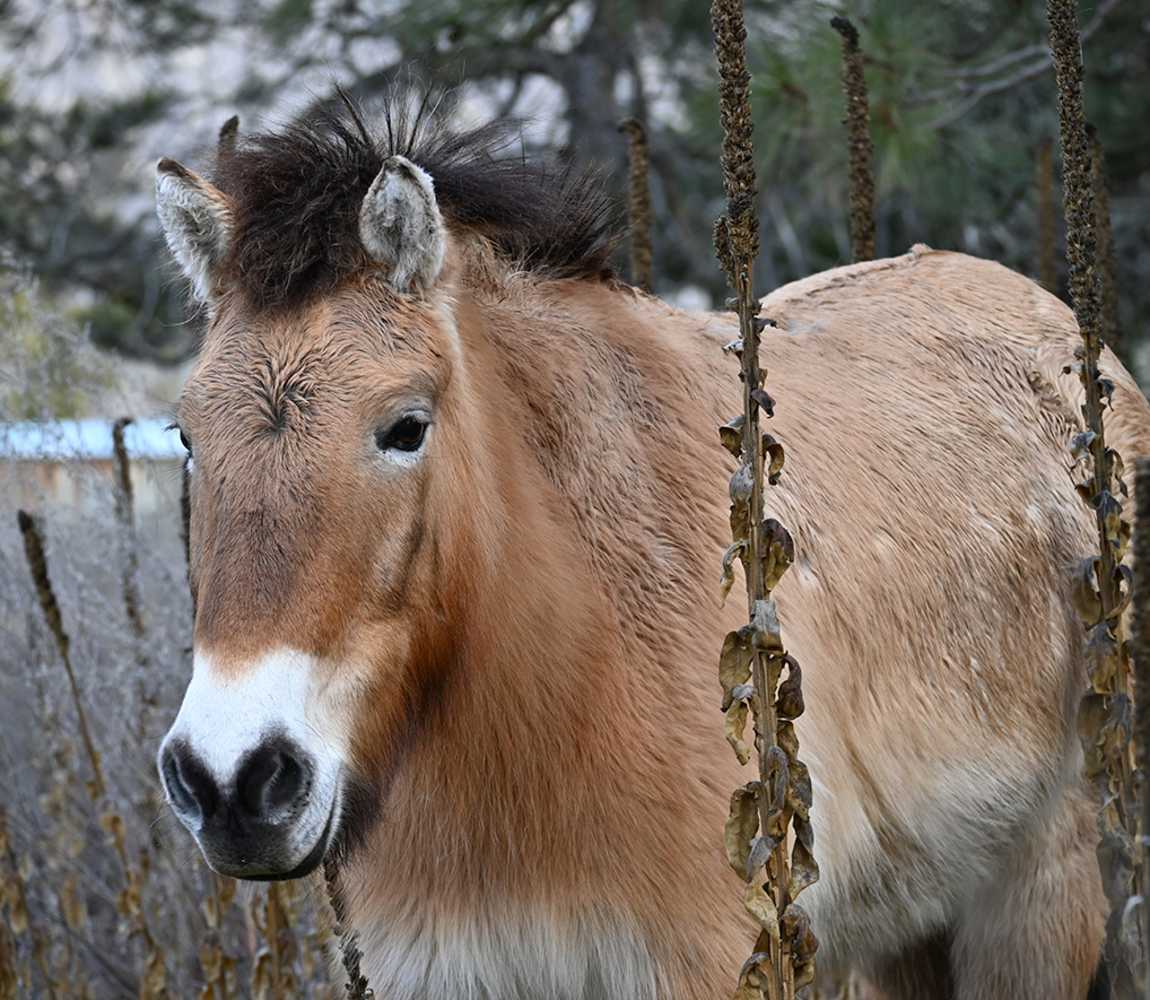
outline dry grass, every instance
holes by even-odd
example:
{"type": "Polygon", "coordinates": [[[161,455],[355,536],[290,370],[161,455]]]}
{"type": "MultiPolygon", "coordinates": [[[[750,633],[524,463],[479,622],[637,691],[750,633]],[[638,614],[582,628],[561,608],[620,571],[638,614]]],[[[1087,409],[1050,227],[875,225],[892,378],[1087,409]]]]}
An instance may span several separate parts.
{"type": "MultiPolygon", "coordinates": [[[[180,525],[178,480],[158,483],[164,501],[156,511],[135,518],[115,475],[72,465],[80,489],[77,505],[38,502],[40,532],[29,519],[22,538],[10,509],[0,532],[0,918],[0,997],[260,997],[334,996],[327,957],[327,903],[321,881],[259,888],[220,878],[207,870],[189,836],[172,821],[159,799],[154,756],[168,721],[174,717],[190,667],[190,617],[180,525]],[[38,582],[29,571],[28,554],[34,557],[42,533],[43,569],[38,582]],[[58,607],[58,624],[45,608],[58,607]]],[[[8,469],[2,486],[11,491],[16,470],[8,469]]]]}

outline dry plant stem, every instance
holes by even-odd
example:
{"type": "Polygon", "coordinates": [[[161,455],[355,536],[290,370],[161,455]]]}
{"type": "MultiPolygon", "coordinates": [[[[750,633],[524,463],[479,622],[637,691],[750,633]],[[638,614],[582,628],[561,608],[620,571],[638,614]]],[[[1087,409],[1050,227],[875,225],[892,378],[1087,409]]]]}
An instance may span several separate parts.
{"type": "Polygon", "coordinates": [[[1038,265],[1039,283],[1052,294],[1057,294],[1056,249],[1056,209],[1054,195],[1053,154],[1051,141],[1046,140],[1039,146],[1036,167],[1036,180],[1038,192],[1037,228],[1038,232],[1038,265]]]}
{"type": "Polygon", "coordinates": [[[1104,151],[1096,129],[1088,124],[1087,128],[1091,147],[1091,177],[1095,214],[1096,250],[1098,269],[1101,315],[1101,338],[1124,362],[1128,362],[1125,338],[1119,328],[1117,314],[1116,266],[1113,245],[1110,202],[1106,175],[1104,151]]]}
{"type": "Polygon", "coordinates": [[[235,895],[235,882],[212,872],[211,877],[212,890],[204,904],[203,910],[207,924],[207,935],[199,951],[199,958],[204,977],[204,986],[200,995],[202,1000],[229,1000],[229,974],[235,963],[221,947],[223,925],[227,911],[235,895]]]}
{"type": "Polygon", "coordinates": [[[849,145],[849,178],[850,228],[853,260],[857,262],[875,259],[875,191],[873,175],[873,143],[870,130],[869,101],[864,72],[864,58],[859,46],[858,31],[849,19],[837,15],[831,19],[831,26],[842,35],[842,82],[846,103],[846,117],[843,121],[847,128],[849,145]]]}
{"type": "Polygon", "coordinates": [[[645,128],[638,119],[628,118],[620,122],[619,128],[629,139],[629,191],[628,202],[629,234],[631,250],[630,261],[632,283],[648,293],[652,286],[652,273],[651,210],[649,186],[649,151],[645,128]]]}
{"type": "Polygon", "coordinates": [[[58,602],[50,580],[41,531],[36,519],[21,509],[17,515],[19,528],[23,537],[26,558],[45,620],[56,642],[66,673],[77,717],[81,739],[92,769],[91,793],[94,800],[102,798],[107,790],[99,755],[92,738],[80,691],[70,657],[70,640],[64,629],[58,602]]]}
{"type": "Polygon", "coordinates": [[[764,456],[770,455],[769,481],[775,484],[782,469],[782,447],[771,437],[760,433],[760,408],[772,413],[772,402],[763,387],[765,375],[759,364],[760,333],[764,328],[753,286],[753,267],[759,244],[746,34],[741,0],[712,0],[711,13],[720,80],[720,110],[724,136],[721,157],[728,214],[715,225],[716,251],[735,293],[741,339],[731,346],[740,358],[743,414],[719,430],[724,444],[741,462],[730,483],[733,545],[724,559],[724,593],[732,581],[730,564],[737,553],[745,575],[749,624],[725,637],[720,663],[728,739],[742,763],[750,757],[741,739],[748,711],[752,712],[760,780],[735,790],[725,835],[729,863],[747,882],[743,903],[761,926],[755,949],[741,971],[735,996],[739,999],[793,1000],[796,991],[813,980],[815,940],[796,896],[817,878],[809,826],[810,783],[798,754],[793,721],[801,712],[800,668],[784,650],[771,589],[793,557],[793,542],[781,524],[763,519],[764,456]],[[779,682],[784,667],[789,668],[785,704],[779,682]],[[788,834],[794,832],[794,855],[787,857],[788,834]]]}
{"type": "Polygon", "coordinates": [[[1103,884],[1111,906],[1104,955],[1117,996],[1134,996],[1133,970],[1139,966],[1137,936],[1131,933],[1125,915],[1132,888],[1134,827],[1133,764],[1130,736],[1130,656],[1124,640],[1121,615],[1129,595],[1121,563],[1130,532],[1122,514],[1121,459],[1104,441],[1103,401],[1109,399],[1111,387],[1097,369],[1102,346],[1090,148],[1083,107],[1081,42],[1075,0],[1048,0],[1047,11],[1058,90],[1070,295],[1082,339],[1077,368],[1086,395],[1082,412],[1087,431],[1075,441],[1076,454],[1090,459],[1090,475],[1077,489],[1095,513],[1099,550],[1091,564],[1087,654],[1090,685],[1080,704],[1079,723],[1087,776],[1100,801],[1098,855],[1103,884]]]}
{"type": "Polygon", "coordinates": [[[344,991],[348,1000],[373,1000],[374,994],[360,968],[361,955],[354,933],[345,931],[343,927],[344,908],[338,882],[338,869],[333,859],[324,862],[325,882],[333,916],[332,934],[337,940],[346,977],[344,991]]]}
{"type": "MultiPolygon", "coordinates": [[[[1136,463],[1135,482],[1136,511],[1133,550],[1134,567],[1133,608],[1134,678],[1135,702],[1134,740],[1136,752],[1139,827],[1136,853],[1136,885],[1143,900],[1150,883],[1150,757],[1150,459],[1142,458],[1136,463]]],[[[1150,907],[1144,904],[1138,909],[1143,959],[1150,955],[1150,907]]],[[[1141,983],[1142,997],[1150,996],[1150,976],[1143,966],[1141,983]]]]}
{"type": "Polygon", "coordinates": [[[139,643],[139,655],[143,658],[142,645],[145,635],[141,614],[137,582],[138,570],[138,555],[136,547],[134,520],[134,497],[130,471],[130,462],[124,439],[124,429],[133,422],[131,417],[121,417],[115,421],[112,428],[115,475],[115,514],[123,535],[125,549],[122,573],[122,590],[125,609],[132,631],[139,643]]]}

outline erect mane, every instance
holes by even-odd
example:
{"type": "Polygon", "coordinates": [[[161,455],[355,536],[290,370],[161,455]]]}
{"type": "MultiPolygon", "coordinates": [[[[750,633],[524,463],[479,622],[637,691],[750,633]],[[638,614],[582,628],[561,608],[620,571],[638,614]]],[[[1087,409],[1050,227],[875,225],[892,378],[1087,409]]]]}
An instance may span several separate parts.
{"type": "Polygon", "coordinates": [[[440,209],[451,226],[481,233],[512,266],[552,277],[578,277],[604,274],[617,237],[616,212],[600,178],[593,172],[576,173],[508,150],[519,136],[519,122],[501,119],[469,130],[451,127],[451,97],[424,90],[421,97],[408,88],[386,97],[380,112],[368,114],[346,97],[309,112],[284,127],[221,144],[211,180],[234,201],[237,226],[227,266],[229,276],[257,306],[290,305],[331,290],[343,279],[368,263],[357,230],[361,200],[388,155],[403,154],[431,174],[440,209]]]}

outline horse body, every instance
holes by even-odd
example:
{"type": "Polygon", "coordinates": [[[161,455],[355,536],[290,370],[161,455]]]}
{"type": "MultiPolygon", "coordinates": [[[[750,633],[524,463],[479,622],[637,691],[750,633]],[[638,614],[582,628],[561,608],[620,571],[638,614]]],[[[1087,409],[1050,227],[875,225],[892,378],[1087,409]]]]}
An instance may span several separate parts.
{"type": "MultiPolygon", "coordinates": [[[[691,315],[594,275],[559,277],[511,266],[483,233],[441,223],[427,178],[399,163],[370,186],[373,262],[290,310],[257,307],[216,251],[248,224],[228,193],[167,167],[160,201],[194,214],[190,227],[169,215],[168,240],[212,300],[215,316],[179,417],[194,446],[192,570],[198,600],[195,677],[160,759],[170,800],[216,867],[244,878],[306,875],[325,855],[336,867],[340,902],[378,996],[416,999],[704,1000],[725,990],[754,937],[722,850],[721,828],[731,790],[749,778],[723,741],[715,665],[723,634],[746,616],[741,591],[719,608],[716,561],[728,541],[725,482],[733,468],[715,429],[740,408],[736,365],[720,349],[738,333],[731,315],[691,315]],[[205,219],[224,227],[220,242],[202,240],[205,219]]],[[[1071,568],[1095,543],[1067,468],[1070,437],[1079,427],[1076,379],[1061,373],[1077,337],[1070,311],[1027,280],[989,262],[918,248],[903,257],[834,270],[772,293],[763,350],[778,411],[769,428],[793,456],[767,505],[794,533],[799,558],[777,591],[786,642],[803,667],[807,709],[796,725],[814,782],[813,820],[822,879],[801,897],[813,917],[824,968],[860,964],[897,996],[1082,997],[1099,954],[1103,919],[1090,805],[1079,784],[1074,715],[1081,686],[1081,628],[1070,601],[1071,568]]],[[[1150,409],[1120,365],[1105,359],[1117,387],[1114,444],[1134,455],[1150,445],[1150,409]]]]}

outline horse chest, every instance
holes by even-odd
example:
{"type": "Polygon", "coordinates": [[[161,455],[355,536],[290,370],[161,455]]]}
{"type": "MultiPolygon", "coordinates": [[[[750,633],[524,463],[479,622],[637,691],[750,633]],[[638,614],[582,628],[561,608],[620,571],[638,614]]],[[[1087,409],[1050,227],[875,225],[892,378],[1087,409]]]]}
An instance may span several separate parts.
{"type": "Polygon", "coordinates": [[[399,1000],[532,1000],[543,997],[566,1000],[662,1000],[670,995],[659,985],[662,977],[644,941],[621,920],[583,920],[570,923],[539,915],[458,917],[448,921],[408,914],[359,931],[359,942],[363,952],[363,969],[376,995],[399,1000]]]}

